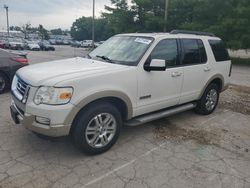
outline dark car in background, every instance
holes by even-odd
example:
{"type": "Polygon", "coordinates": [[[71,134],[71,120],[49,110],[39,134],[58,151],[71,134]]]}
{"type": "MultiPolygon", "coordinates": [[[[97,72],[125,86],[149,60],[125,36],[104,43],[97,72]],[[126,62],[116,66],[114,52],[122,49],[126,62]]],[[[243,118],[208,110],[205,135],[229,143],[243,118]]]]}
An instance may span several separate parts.
{"type": "Polygon", "coordinates": [[[28,65],[28,60],[25,55],[19,54],[15,54],[5,50],[1,49],[0,50],[0,94],[1,94],[10,89],[10,86],[13,78],[17,70],[23,67],[28,65]]]}
{"type": "Polygon", "coordinates": [[[51,45],[49,41],[47,41],[43,40],[45,41],[41,41],[38,43],[41,49],[41,50],[48,51],[55,51],[55,47],[51,45]]]}

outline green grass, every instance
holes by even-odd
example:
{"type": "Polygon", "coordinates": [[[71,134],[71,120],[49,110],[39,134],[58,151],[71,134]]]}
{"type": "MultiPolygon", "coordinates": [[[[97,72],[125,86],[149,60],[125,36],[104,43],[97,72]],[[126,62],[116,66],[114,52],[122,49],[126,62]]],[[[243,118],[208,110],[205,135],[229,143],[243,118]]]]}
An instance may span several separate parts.
{"type": "Polygon", "coordinates": [[[250,66],[250,59],[236,58],[231,58],[232,62],[232,64],[237,65],[246,65],[250,66]]]}

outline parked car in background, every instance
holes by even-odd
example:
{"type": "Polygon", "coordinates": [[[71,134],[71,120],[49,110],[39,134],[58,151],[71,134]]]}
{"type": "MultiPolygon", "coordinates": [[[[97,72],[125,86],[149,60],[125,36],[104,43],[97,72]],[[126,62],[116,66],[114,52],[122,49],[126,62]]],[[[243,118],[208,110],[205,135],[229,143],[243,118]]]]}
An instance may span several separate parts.
{"type": "Polygon", "coordinates": [[[0,39],[0,48],[5,48],[5,46],[6,40],[4,39],[0,39]]]}
{"type": "Polygon", "coordinates": [[[65,45],[69,45],[70,43],[70,41],[68,40],[62,40],[62,44],[65,45]]]}
{"type": "Polygon", "coordinates": [[[55,41],[56,45],[62,45],[63,44],[63,40],[61,39],[56,39],[55,41]]]}
{"type": "Polygon", "coordinates": [[[55,51],[55,47],[50,44],[49,41],[45,40],[43,41],[41,41],[38,43],[41,49],[41,50],[48,51],[55,51]]]}
{"type": "Polygon", "coordinates": [[[79,41],[72,41],[71,46],[73,47],[77,47],[77,48],[81,47],[81,42],[79,41]]]}
{"type": "Polygon", "coordinates": [[[51,45],[56,45],[56,40],[54,39],[50,39],[49,42],[51,45]]]}
{"type": "Polygon", "coordinates": [[[29,50],[36,51],[40,51],[41,50],[39,45],[37,41],[27,41],[27,49],[29,50]]]}
{"type": "Polygon", "coordinates": [[[92,46],[92,40],[84,40],[83,42],[82,40],[81,47],[86,48],[88,48],[92,46]]]}
{"type": "Polygon", "coordinates": [[[5,45],[5,48],[16,50],[24,50],[25,48],[25,42],[20,38],[7,38],[5,45]]]}
{"type": "Polygon", "coordinates": [[[27,65],[28,65],[28,59],[24,57],[17,54],[12,53],[2,49],[0,49],[0,94],[1,94],[9,89],[13,78],[17,70],[27,65]]]}

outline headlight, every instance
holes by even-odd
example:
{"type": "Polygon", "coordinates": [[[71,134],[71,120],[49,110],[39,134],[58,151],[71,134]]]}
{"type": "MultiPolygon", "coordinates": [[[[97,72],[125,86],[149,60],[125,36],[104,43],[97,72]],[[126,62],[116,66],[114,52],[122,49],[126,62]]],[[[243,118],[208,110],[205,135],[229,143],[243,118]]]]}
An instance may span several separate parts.
{"type": "Polygon", "coordinates": [[[57,105],[66,104],[70,102],[73,92],[73,88],[67,87],[69,88],[61,88],[51,87],[41,86],[37,91],[34,98],[34,103],[38,105],[40,104],[57,105]]]}

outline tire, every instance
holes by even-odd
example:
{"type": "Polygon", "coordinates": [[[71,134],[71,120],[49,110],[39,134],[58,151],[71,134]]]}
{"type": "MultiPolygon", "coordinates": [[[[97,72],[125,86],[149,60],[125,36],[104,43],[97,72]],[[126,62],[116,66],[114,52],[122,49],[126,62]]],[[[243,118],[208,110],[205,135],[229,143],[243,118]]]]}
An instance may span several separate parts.
{"type": "Polygon", "coordinates": [[[73,128],[72,134],[75,145],[85,153],[91,155],[99,154],[105,152],[111,148],[116,142],[119,136],[122,124],[122,120],[120,112],[112,104],[105,102],[97,102],[80,111],[76,118],[73,125],[74,129],[73,128]],[[108,123],[105,124],[106,119],[108,123]]]}
{"type": "Polygon", "coordinates": [[[1,94],[7,91],[8,88],[9,90],[10,84],[9,80],[6,75],[0,72],[0,94],[1,94]]]}
{"type": "Polygon", "coordinates": [[[220,92],[219,94],[219,89],[218,85],[211,83],[206,89],[201,98],[197,103],[197,105],[195,109],[195,112],[199,114],[205,115],[209,115],[209,114],[213,113],[216,108],[218,104],[219,98],[220,92]]]}

